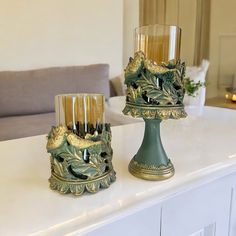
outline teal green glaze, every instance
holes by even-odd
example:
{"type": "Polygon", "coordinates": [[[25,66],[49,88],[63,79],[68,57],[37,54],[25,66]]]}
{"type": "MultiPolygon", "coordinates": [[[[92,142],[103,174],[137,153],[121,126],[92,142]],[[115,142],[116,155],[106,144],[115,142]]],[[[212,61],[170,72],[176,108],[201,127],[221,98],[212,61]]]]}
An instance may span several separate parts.
{"type": "Polygon", "coordinates": [[[150,119],[152,120],[145,119],[145,131],[143,140],[141,146],[138,151],[134,158],[134,160],[141,164],[160,166],[163,165],[167,166],[169,159],[167,156],[162,144],[160,134],[160,126],[161,120],[157,119],[150,119]]]}

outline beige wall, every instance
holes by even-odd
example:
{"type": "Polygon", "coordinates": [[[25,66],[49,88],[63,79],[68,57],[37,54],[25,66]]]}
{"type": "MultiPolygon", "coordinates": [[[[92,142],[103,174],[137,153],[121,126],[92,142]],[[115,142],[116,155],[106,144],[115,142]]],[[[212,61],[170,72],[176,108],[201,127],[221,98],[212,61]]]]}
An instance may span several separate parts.
{"type": "Polygon", "coordinates": [[[210,45],[210,66],[208,75],[209,83],[207,93],[208,97],[213,97],[218,95],[222,95],[221,89],[225,86],[229,86],[230,82],[230,78],[236,71],[236,16],[235,12],[236,6],[236,0],[212,0],[211,5],[210,45]]]}
{"type": "Polygon", "coordinates": [[[122,64],[123,36],[123,0],[0,0],[0,37],[1,41],[0,46],[0,70],[17,70],[53,66],[75,65],[97,63],[109,63],[111,68],[110,72],[111,76],[120,74],[123,68],[122,64]]]}

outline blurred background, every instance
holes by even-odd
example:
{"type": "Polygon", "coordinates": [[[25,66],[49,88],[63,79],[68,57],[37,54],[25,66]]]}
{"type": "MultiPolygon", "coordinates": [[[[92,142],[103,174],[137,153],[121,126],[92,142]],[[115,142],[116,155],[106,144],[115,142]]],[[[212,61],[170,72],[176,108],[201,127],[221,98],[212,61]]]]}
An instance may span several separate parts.
{"type": "Polygon", "coordinates": [[[105,0],[30,0],[0,0],[0,36],[1,40],[0,49],[0,70],[25,70],[44,67],[74,65],[81,65],[97,63],[110,63],[110,79],[122,74],[130,56],[134,54],[134,31],[135,27],[151,24],[174,24],[182,27],[181,57],[188,67],[201,67],[204,58],[211,64],[206,72],[207,87],[206,92],[206,104],[235,108],[235,103],[226,100],[227,93],[236,87],[236,16],[235,12],[236,6],[236,0],[105,0]]]}

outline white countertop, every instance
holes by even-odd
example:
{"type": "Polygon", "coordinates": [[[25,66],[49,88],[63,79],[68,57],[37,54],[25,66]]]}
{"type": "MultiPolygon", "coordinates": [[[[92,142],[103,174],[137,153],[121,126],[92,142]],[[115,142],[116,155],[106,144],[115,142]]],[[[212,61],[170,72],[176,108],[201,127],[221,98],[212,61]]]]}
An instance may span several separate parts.
{"type": "Polygon", "coordinates": [[[123,108],[124,110],[124,105],[126,100],[126,96],[114,96],[116,97],[111,97],[106,104],[106,120],[112,124],[113,125],[118,125],[131,124],[144,121],[141,119],[143,118],[134,118],[130,116],[127,116],[122,113],[123,108]]]}
{"type": "Polygon", "coordinates": [[[137,151],[141,143],[145,124],[141,122],[112,128],[113,139],[112,144],[114,152],[113,164],[117,174],[117,181],[107,189],[94,194],[87,194],[77,198],[72,195],[62,195],[49,189],[48,179],[50,175],[49,154],[45,153],[46,139],[45,135],[0,142],[1,163],[0,168],[0,235],[58,235],[74,235],[80,232],[85,232],[90,229],[114,220],[118,218],[161,201],[172,196],[236,171],[236,111],[225,109],[205,107],[202,116],[193,116],[180,120],[170,120],[162,122],[161,133],[163,144],[168,155],[175,166],[176,174],[171,179],[159,182],[152,182],[139,179],[130,175],[127,169],[129,161],[137,151]]]}

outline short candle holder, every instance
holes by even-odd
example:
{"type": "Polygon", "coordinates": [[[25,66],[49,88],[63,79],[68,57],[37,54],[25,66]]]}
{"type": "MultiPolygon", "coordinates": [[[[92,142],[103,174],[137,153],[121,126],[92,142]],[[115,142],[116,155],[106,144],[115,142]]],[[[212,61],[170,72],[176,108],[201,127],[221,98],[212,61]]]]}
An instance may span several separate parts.
{"type": "Polygon", "coordinates": [[[150,180],[162,180],[167,179],[174,175],[175,170],[171,161],[168,157],[163,147],[160,136],[160,124],[163,119],[177,119],[186,117],[186,113],[184,110],[183,100],[185,92],[183,82],[185,71],[185,64],[180,62],[179,58],[180,42],[180,30],[177,26],[154,25],[141,27],[136,29],[136,52],[133,59],[131,58],[125,70],[125,84],[127,85],[126,98],[126,105],[123,111],[124,114],[143,118],[145,122],[145,129],[143,141],[137,153],[130,162],[129,167],[130,173],[139,178],[150,180]]]}
{"type": "Polygon", "coordinates": [[[51,163],[51,176],[49,180],[51,189],[59,191],[61,193],[72,193],[75,195],[81,195],[86,191],[92,193],[98,192],[100,188],[105,188],[109,187],[111,183],[115,181],[116,177],[112,164],[112,158],[111,135],[110,124],[104,123],[104,96],[101,94],[67,94],[56,96],[55,100],[56,116],[57,126],[52,128],[48,135],[47,150],[51,155],[50,159],[51,163]]]}

